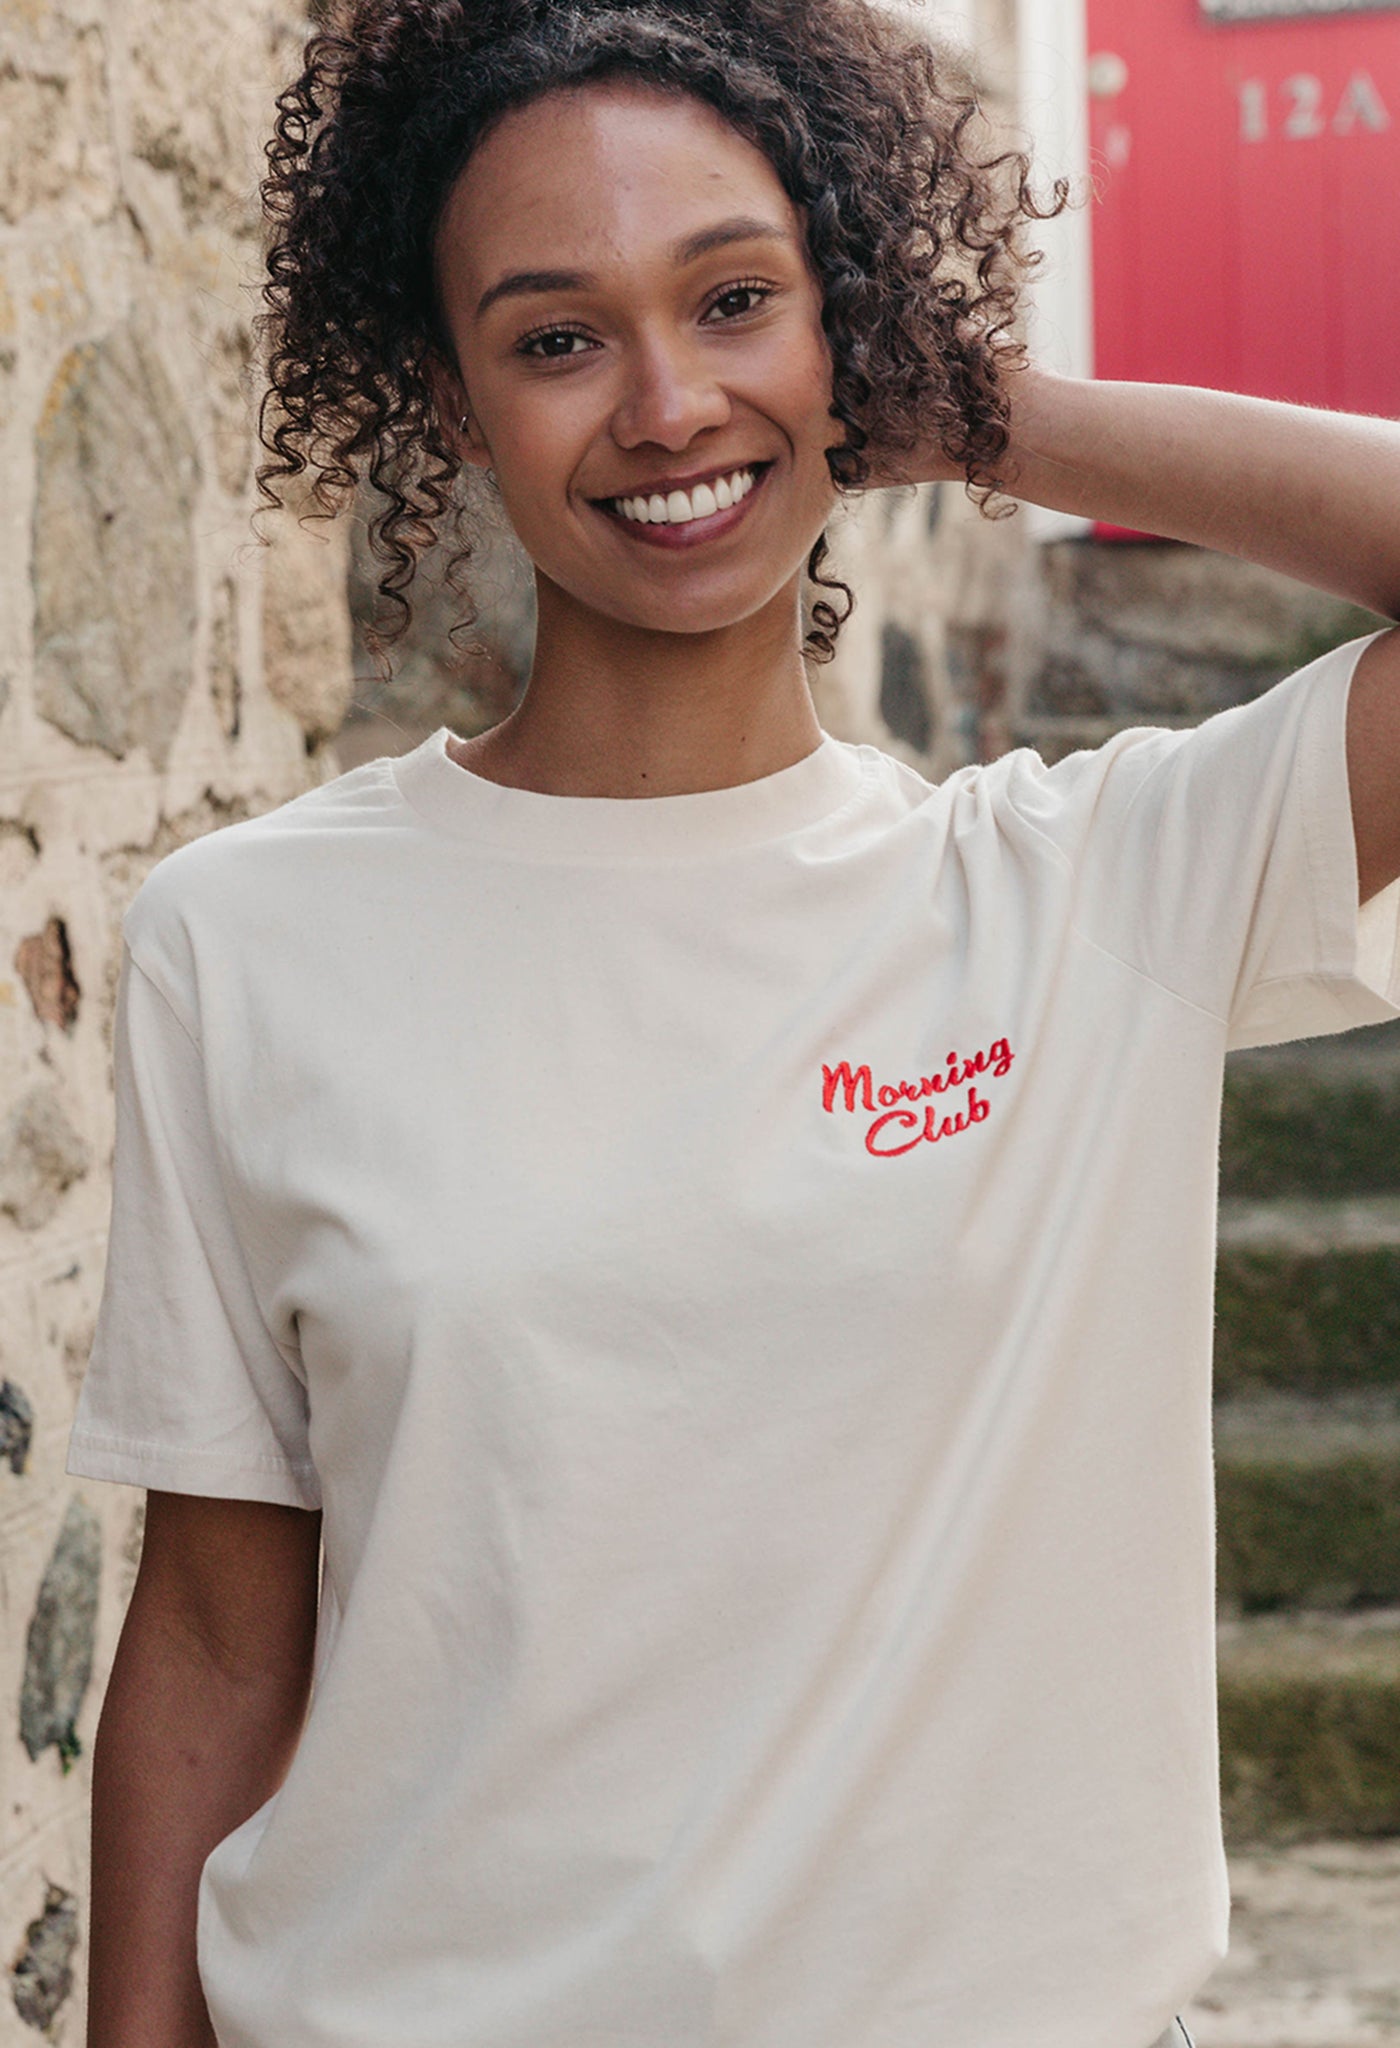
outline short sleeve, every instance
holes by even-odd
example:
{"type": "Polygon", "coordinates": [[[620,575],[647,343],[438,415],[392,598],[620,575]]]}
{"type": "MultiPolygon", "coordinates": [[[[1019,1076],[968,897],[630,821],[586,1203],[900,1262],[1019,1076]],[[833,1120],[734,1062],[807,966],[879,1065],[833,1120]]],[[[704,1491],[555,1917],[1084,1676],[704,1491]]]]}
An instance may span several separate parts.
{"type": "Polygon", "coordinates": [[[1332,649],[1249,703],[1215,715],[1190,730],[1135,729],[1047,769],[1033,754],[1015,757],[1007,797],[1024,822],[1051,841],[1075,870],[1077,927],[1085,937],[1168,990],[1225,1022],[1232,1049],[1332,1033],[1400,1016],[1400,881],[1360,905],[1346,757],[1346,713],[1352,675],[1373,634],[1332,649]]]}
{"type": "Polygon", "coordinates": [[[299,1362],[278,1346],[262,1318],[221,1180],[199,1046],[155,981],[140,967],[124,939],[114,1027],[115,1131],[112,1208],[105,1276],[93,1342],[70,1437],[66,1469],[70,1474],[181,1492],[319,1508],[321,1491],[308,1448],[308,1404],[299,1362]]]}

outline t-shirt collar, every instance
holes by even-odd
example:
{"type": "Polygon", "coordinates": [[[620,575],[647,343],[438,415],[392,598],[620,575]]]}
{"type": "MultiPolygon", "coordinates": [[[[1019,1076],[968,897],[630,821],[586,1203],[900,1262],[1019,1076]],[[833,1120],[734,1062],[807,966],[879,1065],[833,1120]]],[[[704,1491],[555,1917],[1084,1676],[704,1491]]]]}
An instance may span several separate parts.
{"type": "Polygon", "coordinates": [[[391,766],[401,796],[416,812],[440,829],[494,848],[545,857],[604,856],[611,858],[683,857],[732,850],[783,838],[842,809],[862,785],[865,773],[864,750],[824,734],[815,750],[788,767],[744,783],[703,792],[632,799],[554,795],[502,785],[463,767],[446,751],[454,732],[444,724],[391,766]]]}

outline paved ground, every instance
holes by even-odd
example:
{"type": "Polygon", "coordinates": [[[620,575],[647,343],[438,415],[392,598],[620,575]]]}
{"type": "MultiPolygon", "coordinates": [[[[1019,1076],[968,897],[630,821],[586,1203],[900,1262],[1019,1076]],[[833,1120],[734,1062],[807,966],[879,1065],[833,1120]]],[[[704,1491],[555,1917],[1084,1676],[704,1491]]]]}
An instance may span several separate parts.
{"type": "Polygon", "coordinates": [[[1183,2015],[1200,2048],[1400,2048],[1400,1836],[1374,1842],[1329,1842],[1230,1858],[1232,1904],[1230,1954],[1183,2015]]]}

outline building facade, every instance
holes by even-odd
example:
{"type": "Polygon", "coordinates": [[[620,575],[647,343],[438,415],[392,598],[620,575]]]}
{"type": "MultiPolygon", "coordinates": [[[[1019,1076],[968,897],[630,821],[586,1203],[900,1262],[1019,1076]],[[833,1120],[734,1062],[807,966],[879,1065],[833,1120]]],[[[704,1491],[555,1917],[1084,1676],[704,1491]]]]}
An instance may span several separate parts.
{"type": "MultiPolygon", "coordinates": [[[[0,502],[0,877],[5,945],[0,967],[0,1658],[10,1720],[0,1744],[0,2048],[44,2037],[77,2048],[84,2031],[88,1759],[102,1693],[140,1553],[142,1495],[65,1477],[64,1450],[101,1290],[110,1191],[112,1026],[122,912],[152,864],[181,842],[278,804],[376,753],[403,751],[443,721],[467,733],[502,715],[528,666],[532,614],[517,549],[501,534],[489,561],[484,653],[463,670],[442,659],[450,604],[428,575],[419,624],[389,684],[377,678],[362,638],[371,581],[360,511],[331,527],[267,520],[267,549],[252,538],[259,151],[275,92],[291,73],[309,24],[294,0],[234,0],[216,11],[163,0],[5,0],[0,28],[0,447],[7,487],[0,502]]],[[[1095,545],[1082,522],[1028,512],[990,521],[948,485],[870,494],[838,520],[837,559],[859,594],[835,664],[813,675],[820,716],[836,736],[878,743],[937,777],[1027,740],[1051,754],[1147,717],[1187,723],[1363,626],[1295,585],[1183,549],[1095,545]]],[[[1088,30],[1078,0],[966,0],[923,16],[965,47],[991,114],[1033,140],[1046,174],[1090,175],[1088,30]]],[[[1091,218],[1083,206],[1046,229],[1047,264],[1031,312],[1033,346],[1053,368],[1092,372],[1091,218]]]]}

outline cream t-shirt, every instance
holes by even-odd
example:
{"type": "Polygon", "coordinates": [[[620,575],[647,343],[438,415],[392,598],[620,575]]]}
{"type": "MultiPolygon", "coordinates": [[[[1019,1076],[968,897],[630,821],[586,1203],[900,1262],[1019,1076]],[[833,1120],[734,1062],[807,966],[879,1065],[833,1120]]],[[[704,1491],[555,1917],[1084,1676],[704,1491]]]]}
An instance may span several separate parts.
{"type": "Polygon", "coordinates": [[[1345,699],[1362,638],[1192,731],[1133,730],[1050,767],[1024,749],[934,785],[878,750],[825,738],[798,764],[736,788],[638,801],[557,797],[494,785],[449,758],[446,730],[160,859],[128,907],[117,1020],[115,1186],[105,1293],[67,1461],[73,1475],[323,1508],[324,1580],[311,1714],[282,1788],[209,1854],[199,1890],[198,1963],[222,2048],[1145,2048],[1225,1953],[1229,1899],[1218,1812],[1210,1346],[1219,1109],[1226,1047],[1328,1032],[1400,1015],[1400,886],[1358,911],[1344,750],[1345,699]]]}

